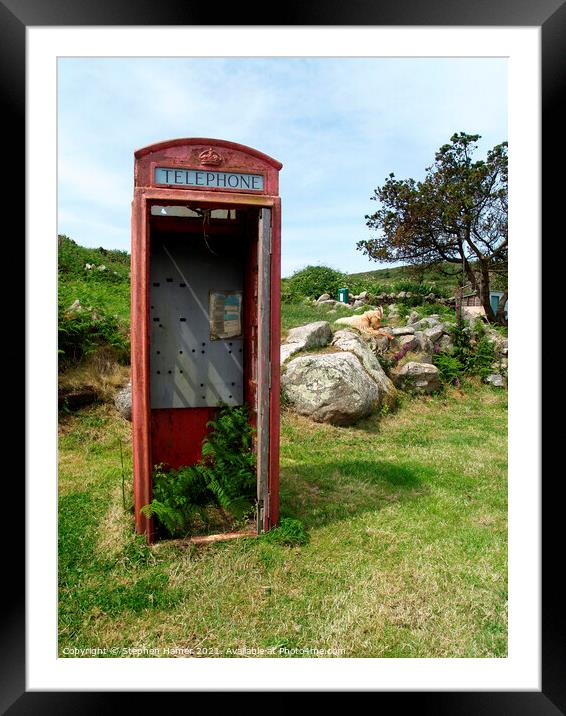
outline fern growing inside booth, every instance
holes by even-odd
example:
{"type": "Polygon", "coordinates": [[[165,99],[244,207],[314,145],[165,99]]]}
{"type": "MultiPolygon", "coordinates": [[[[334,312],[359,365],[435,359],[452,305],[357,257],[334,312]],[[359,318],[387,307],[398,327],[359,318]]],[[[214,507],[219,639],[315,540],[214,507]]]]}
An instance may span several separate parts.
{"type": "Polygon", "coordinates": [[[175,470],[164,470],[162,465],[155,466],[153,477],[153,501],[140,510],[147,517],[156,517],[160,526],[173,538],[216,529],[229,528],[253,512],[256,496],[256,458],[253,443],[254,431],[249,422],[249,410],[246,405],[233,407],[221,405],[216,417],[207,423],[210,431],[203,440],[201,458],[198,463],[175,470]]]}

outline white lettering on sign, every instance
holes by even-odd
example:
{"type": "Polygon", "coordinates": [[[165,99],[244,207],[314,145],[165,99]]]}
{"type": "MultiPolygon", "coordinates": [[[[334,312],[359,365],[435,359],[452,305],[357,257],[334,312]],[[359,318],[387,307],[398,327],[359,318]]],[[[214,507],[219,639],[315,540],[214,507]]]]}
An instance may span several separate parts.
{"type": "Polygon", "coordinates": [[[231,190],[242,190],[263,191],[263,175],[255,174],[180,169],[161,167],[155,167],[155,183],[162,184],[191,187],[210,188],[219,188],[231,190]]]}

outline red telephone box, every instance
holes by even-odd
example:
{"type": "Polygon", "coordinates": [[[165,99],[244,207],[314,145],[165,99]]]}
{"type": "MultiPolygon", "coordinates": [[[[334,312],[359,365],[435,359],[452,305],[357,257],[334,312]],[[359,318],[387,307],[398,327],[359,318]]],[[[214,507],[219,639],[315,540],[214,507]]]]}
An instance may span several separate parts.
{"type": "Polygon", "coordinates": [[[139,511],[152,500],[152,473],[158,463],[174,469],[197,462],[208,421],[217,413],[219,401],[229,405],[247,404],[256,433],[257,491],[257,533],[265,531],[277,523],[279,510],[280,199],[278,193],[280,162],[250,147],[223,140],[192,138],[165,141],[136,150],[132,210],[131,293],[131,349],[134,497],[136,530],[154,541],[154,523],[139,511]]]}

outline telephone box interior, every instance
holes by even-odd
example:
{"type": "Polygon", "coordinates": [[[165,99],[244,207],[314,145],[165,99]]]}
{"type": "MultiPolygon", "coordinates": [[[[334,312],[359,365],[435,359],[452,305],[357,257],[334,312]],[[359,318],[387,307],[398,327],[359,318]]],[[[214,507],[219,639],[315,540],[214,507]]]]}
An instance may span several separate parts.
{"type": "Polygon", "coordinates": [[[198,462],[208,422],[214,415],[220,403],[232,406],[248,404],[254,428],[256,424],[255,398],[257,341],[257,249],[259,210],[254,207],[227,208],[153,202],[150,211],[149,337],[151,422],[152,426],[152,462],[175,469],[198,462]]]}

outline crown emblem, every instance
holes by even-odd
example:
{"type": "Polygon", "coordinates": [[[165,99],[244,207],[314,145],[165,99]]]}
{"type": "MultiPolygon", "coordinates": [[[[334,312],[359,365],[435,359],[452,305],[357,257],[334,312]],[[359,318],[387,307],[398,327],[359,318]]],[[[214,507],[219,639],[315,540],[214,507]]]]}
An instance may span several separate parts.
{"type": "Polygon", "coordinates": [[[222,163],[223,159],[212,147],[208,149],[203,151],[199,155],[201,165],[212,165],[216,166],[222,163]]]}

